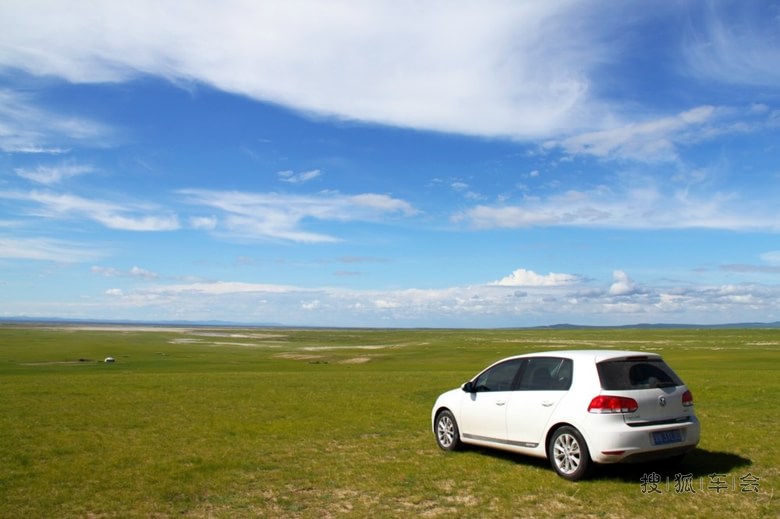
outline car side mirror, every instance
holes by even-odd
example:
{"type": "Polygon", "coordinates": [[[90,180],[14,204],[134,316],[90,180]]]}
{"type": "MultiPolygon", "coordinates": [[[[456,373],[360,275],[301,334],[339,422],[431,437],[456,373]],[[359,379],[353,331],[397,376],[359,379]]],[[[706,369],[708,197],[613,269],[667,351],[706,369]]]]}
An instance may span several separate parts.
{"type": "Polygon", "coordinates": [[[470,393],[474,393],[474,385],[472,381],[470,381],[463,384],[462,389],[465,392],[470,393]]]}

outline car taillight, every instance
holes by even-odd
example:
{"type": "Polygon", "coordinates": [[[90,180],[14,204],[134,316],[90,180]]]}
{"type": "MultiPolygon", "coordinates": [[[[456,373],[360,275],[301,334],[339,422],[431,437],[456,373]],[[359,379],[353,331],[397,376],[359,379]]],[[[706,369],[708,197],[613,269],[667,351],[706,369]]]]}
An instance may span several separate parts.
{"type": "Polygon", "coordinates": [[[694,403],[693,398],[692,392],[690,390],[686,390],[683,395],[682,398],[682,404],[684,407],[688,407],[693,406],[694,403]]]}
{"type": "Polygon", "coordinates": [[[611,396],[605,395],[601,395],[592,399],[588,407],[588,411],[592,413],[602,414],[625,413],[635,412],[638,408],[637,402],[633,399],[625,397],[611,396]]]}

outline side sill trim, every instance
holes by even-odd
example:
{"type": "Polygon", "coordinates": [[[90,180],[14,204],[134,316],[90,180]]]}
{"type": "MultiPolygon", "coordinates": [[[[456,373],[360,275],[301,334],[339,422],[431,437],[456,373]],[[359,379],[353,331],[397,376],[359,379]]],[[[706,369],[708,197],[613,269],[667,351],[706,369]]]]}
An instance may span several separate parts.
{"type": "Polygon", "coordinates": [[[467,439],[478,441],[488,442],[493,443],[518,447],[531,448],[536,448],[539,444],[539,443],[515,441],[509,440],[505,440],[481,436],[468,434],[464,433],[462,436],[467,439]]]}

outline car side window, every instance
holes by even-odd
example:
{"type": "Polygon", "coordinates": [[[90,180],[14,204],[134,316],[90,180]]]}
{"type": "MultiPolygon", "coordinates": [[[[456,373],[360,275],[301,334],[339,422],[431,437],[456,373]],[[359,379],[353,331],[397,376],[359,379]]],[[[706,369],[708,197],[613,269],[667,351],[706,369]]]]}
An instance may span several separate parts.
{"type": "Polygon", "coordinates": [[[520,367],[524,359],[513,359],[494,366],[481,374],[475,380],[473,385],[475,392],[500,391],[509,391],[513,389],[516,376],[520,367]]]}
{"type": "Polygon", "coordinates": [[[573,363],[571,359],[567,359],[554,357],[535,357],[529,359],[527,364],[523,372],[519,387],[520,390],[568,390],[572,384],[573,363]]]}

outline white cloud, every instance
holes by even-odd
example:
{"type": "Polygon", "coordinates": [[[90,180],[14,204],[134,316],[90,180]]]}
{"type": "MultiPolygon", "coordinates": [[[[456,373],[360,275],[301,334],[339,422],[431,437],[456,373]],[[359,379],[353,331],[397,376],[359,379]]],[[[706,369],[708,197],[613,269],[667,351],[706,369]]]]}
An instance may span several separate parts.
{"type": "Polygon", "coordinates": [[[259,239],[273,239],[300,242],[318,243],[339,241],[335,236],[305,231],[300,228],[305,219],[342,222],[357,221],[376,221],[391,215],[412,216],[418,212],[408,202],[382,194],[345,195],[327,192],[316,195],[291,195],[276,193],[227,192],[191,189],[180,191],[190,204],[204,206],[225,212],[216,223],[215,232],[240,238],[259,239]]]}
{"type": "Polygon", "coordinates": [[[193,229],[206,230],[213,230],[217,227],[218,223],[218,218],[215,216],[209,216],[205,217],[190,217],[190,225],[193,229]]]}
{"type": "Polygon", "coordinates": [[[49,238],[25,238],[0,235],[0,258],[49,261],[68,263],[76,263],[94,260],[104,255],[92,247],[49,238]]]}
{"type": "Polygon", "coordinates": [[[138,214],[155,210],[143,204],[120,204],[112,202],[88,199],[73,195],[39,191],[32,191],[27,193],[6,191],[0,193],[0,198],[36,204],[35,208],[29,210],[33,215],[49,218],[87,218],[111,229],[133,231],[167,231],[179,229],[178,218],[172,214],[154,215],[138,214]]]}
{"type": "Polygon", "coordinates": [[[641,322],[716,323],[755,320],[756,313],[767,316],[780,315],[780,290],[777,286],[739,285],[642,285],[641,291],[623,271],[615,271],[612,286],[579,279],[577,283],[526,285],[521,292],[497,285],[459,286],[434,289],[354,290],[327,288],[312,289],[294,286],[237,282],[222,282],[148,286],[127,291],[114,291],[110,300],[104,301],[108,308],[120,309],[123,316],[131,310],[149,312],[156,318],[221,319],[248,322],[275,322],[293,325],[385,326],[390,323],[396,326],[511,326],[551,324],[566,322],[584,324],[629,324],[641,322]]]}
{"type": "Polygon", "coordinates": [[[348,207],[352,205],[374,212],[375,211],[383,213],[399,213],[405,216],[414,216],[420,212],[407,202],[387,195],[367,193],[368,194],[362,194],[342,197],[348,207]]]}
{"type": "MultiPolygon", "coordinates": [[[[665,6],[560,0],[533,2],[501,0],[478,4],[465,0],[413,3],[377,0],[371,2],[287,0],[283,4],[242,0],[161,4],[152,0],[134,2],[31,0],[3,4],[0,8],[0,67],[20,69],[39,76],[58,76],[72,82],[116,82],[150,74],[181,84],[202,82],[218,89],[290,107],[305,113],[400,126],[484,136],[499,136],[523,139],[553,137],[572,153],[667,160],[676,157],[675,130],[662,128],[702,124],[686,119],[706,109],[702,106],[672,117],[637,116],[637,106],[605,100],[596,86],[621,81],[614,76],[602,77],[611,67],[634,59],[648,41],[632,39],[648,24],[688,19],[687,33],[669,45],[681,58],[682,73],[726,83],[769,86],[780,85],[777,12],[767,3],[670,4],[665,6]]],[[[25,115],[13,107],[30,105],[3,101],[0,95],[0,116],[22,132],[0,131],[0,147],[18,150],[63,149],[44,136],[54,133],[77,139],[100,137],[93,122],[65,117],[46,118],[43,112],[25,115]]],[[[287,181],[299,181],[295,173],[287,181]]]]}
{"type": "Polygon", "coordinates": [[[771,204],[755,204],[734,193],[713,191],[707,186],[697,186],[694,176],[675,175],[677,182],[666,182],[661,178],[634,176],[624,181],[618,178],[609,186],[603,185],[587,190],[571,190],[543,197],[526,197],[518,204],[479,205],[452,215],[452,221],[478,229],[562,226],[592,228],[641,229],[714,229],[778,231],[780,225],[771,204]]]}
{"type": "MultiPolygon", "coordinates": [[[[96,147],[104,147],[116,137],[113,129],[101,123],[87,119],[49,111],[38,107],[35,100],[31,96],[0,88],[0,151],[11,153],[23,153],[60,155],[68,152],[68,145],[78,144],[96,147]]],[[[0,35],[0,66],[2,66],[4,51],[2,41],[3,36],[0,35]]],[[[2,7],[0,7],[0,34],[3,24],[2,7]]],[[[42,178],[47,176],[43,173],[42,178]]]]}
{"type": "Polygon", "coordinates": [[[90,270],[94,273],[106,277],[128,277],[141,279],[147,281],[157,280],[159,277],[157,273],[135,266],[130,269],[125,271],[110,267],[93,266],[90,270]]]}
{"type": "Polygon", "coordinates": [[[294,184],[307,182],[321,176],[321,171],[318,169],[296,173],[294,171],[288,170],[278,172],[277,175],[281,181],[294,184]]]}
{"type": "Polygon", "coordinates": [[[677,159],[677,146],[681,140],[691,139],[690,131],[711,121],[716,111],[714,106],[701,106],[669,117],[664,117],[639,123],[632,123],[610,129],[585,133],[562,140],[560,145],[566,153],[591,155],[602,158],[635,159],[645,161],[668,161],[677,159]]]}
{"type": "Polygon", "coordinates": [[[304,292],[308,292],[310,290],[287,285],[268,284],[237,282],[199,282],[195,283],[158,286],[151,288],[139,290],[140,293],[146,293],[162,295],[205,295],[209,296],[220,295],[255,294],[280,294],[304,292]]]}
{"type": "Polygon", "coordinates": [[[609,287],[609,295],[620,296],[630,295],[635,292],[636,288],[633,282],[625,272],[620,270],[617,270],[613,272],[614,283],[609,287]]]}
{"type": "Polygon", "coordinates": [[[313,300],[311,301],[307,301],[301,302],[301,309],[309,311],[320,309],[321,303],[319,300],[313,300]]]}
{"type": "Polygon", "coordinates": [[[112,267],[107,267],[93,266],[90,270],[94,273],[106,277],[128,277],[141,279],[145,281],[153,281],[159,278],[157,273],[138,267],[133,267],[129,270],[125,271],[116,269],[112,267]]]}
{"type": "Polygon", "coordinates": [[[40,165],[34,169],[22,168],[16,168],[14,171],[19,177],[24,178],[33,182],[46,185],[58,184],[67,179],[92,172],[93,168],[89,165],[70,163],[64,163],[56,166],[48,166],[40,165]]]}
{"type": "Polygon", "coordinates": [[[580,277],[575,275],[559,273],[550,273],[546,275],[541,275],[529,270],[520,268],[516,270],[509,275],[497,281],[490,283],[491,285],[506,286],[523,286],[527,287],[534,286],[538,287],[543,286],[547,287],[554,286],[564,286],[573,284],[581,281],[580,277]]]}
{"type": "Polygon", "coordinates": [[[621,19],[618,13],[589,12],[574,0],[535,2],[500,1],[476,4],[468,1],[438,1],[413,4],[388,0],[356,3],[344,0],[322,3],[297,0],[275,3],[235,0],[163,4],[150,0],[132,2],[31,0],[3,5],[0,11],[0,66],[17,68],[38,75],[55,75],[73,82],[125,81],[144,73],[182,82],[200,81],[223,90],[285,105],[303,111],[363,121],[468,134],[519,137],[545,135],[590,121],[600,114],[598,101],[590,98],[589,75],[612,52],[608,35],[597,35],[595,28],[609,27],[621,19]]]}
{"type": "Polygon", "coordinates": [[[780,61],[780,41],[777,37],[780,17],[777,5],[771,2],[738,2],[739,8],[735,9],[734,2],[711,2],[700,16],[692,19],[682,53],[684,68],[683,72],[700,77],[707,81],[716,81],[728,84],[780,87],[780,69],[777,65],[780,61]]]}
{"type": "Polygon", "coordinates": [[[106,277],[115,277],[123,275],[120,270],[110,267],[92,266],[90,270],[94,273],[106,277]]]}
{"type": "Polygon", "coordinates": [[[767,263],[774,265],[780,265],[780,251],[770,251],[761,254],[760,256],[761,260],[767,263]]]}

